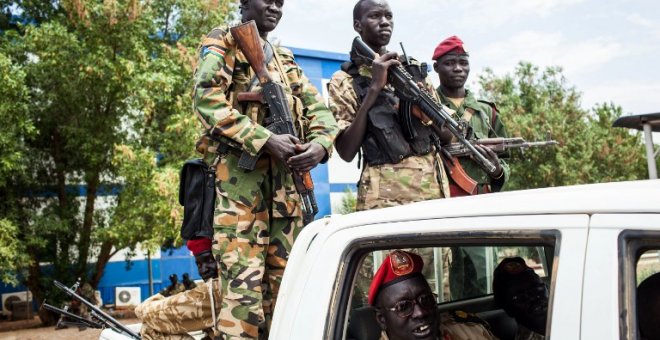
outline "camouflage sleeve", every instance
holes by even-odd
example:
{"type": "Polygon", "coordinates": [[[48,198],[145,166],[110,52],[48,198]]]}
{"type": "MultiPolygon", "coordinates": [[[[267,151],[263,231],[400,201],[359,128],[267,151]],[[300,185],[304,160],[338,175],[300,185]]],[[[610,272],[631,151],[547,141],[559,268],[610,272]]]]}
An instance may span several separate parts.
{"type": "Polygon", "coordinates": [[[233,38],[222,29],[214,29],[204,40],[200,48],[198,65],[195,72],[193,98],[194,111],[206,129],[214,135],[224,136],[242,145],[243,150],[254,156],[259,152],[272,133],[232,107],[231,103],[227,97],[227,92],[232,80],[236,50],[233,38]]]}
{"type": "Polygon", "coordinates": [[[353,121],[357,113],[358,109],[357,96],[352,84],[352,77],[344,71],[338,71],[333,74],[332,78],[328,84],[329,103],[329,107],[337,121],[338,125],[341,130],[347,129],[353,121]]]}
{"type": "Polygon", "coordinates": [[[280,52],[287,66],[287,77],[291,83],[292,93],[301,100],[303,107],[303,115],[306,128],[304,132],[306,141],[320,144],[327,152],[329,157],[330,153],[331,155],[333,143],[338,131],[337,123],[325,104],[324,99],[316,88],[304,74],[302,70],[295,62],[293,54],[290,50],[284,48],[280,48],[280,52]]]}

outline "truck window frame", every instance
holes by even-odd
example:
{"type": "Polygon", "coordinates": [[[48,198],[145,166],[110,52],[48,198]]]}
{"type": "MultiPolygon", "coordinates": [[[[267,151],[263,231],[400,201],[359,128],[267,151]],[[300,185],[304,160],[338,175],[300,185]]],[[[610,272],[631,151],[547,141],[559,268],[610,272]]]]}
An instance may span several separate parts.
{"type": "MultiPolygon", "coordinates": [[[[341,264],[333,289],[332,310],[328,314],[326,322],[325,338],[330,339],[343,340],[346,336],[350,311],[350,303],[357,275],[357,271],[363,257],[374,251],[404,248],[463,246],[545,246],[549,283],[549,297],[547,325],[551,325],[555,283],[559,254],[561,246],[561,232],[555,229],[535,230],[513,229],[508,231],[497,230],[468,232],[469,231],[400,234],[394,235],[368,237],[353,240],[345,249],[341,258],[341,264]],[[549,248],[551,253],[547,253],[549,248]]],[[[550,330],[548,326],[548,336],[550,330]]]]}
{"type": "Polygon", "coordinates": [[[641,255],[650,250],[655,250],[660,249],[660,231],[640,230],[624,230],[619,235],[619,250],[618,254],[619,270],[619,333],[621,339],[636,340],[641,339],[638,326],[636,311],[637,266],[641,255]]]}

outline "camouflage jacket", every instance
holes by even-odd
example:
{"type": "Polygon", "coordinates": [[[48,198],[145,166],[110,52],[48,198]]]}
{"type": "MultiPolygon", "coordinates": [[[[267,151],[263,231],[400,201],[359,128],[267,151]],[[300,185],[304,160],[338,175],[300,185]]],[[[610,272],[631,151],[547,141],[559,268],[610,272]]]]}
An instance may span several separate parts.
{"type": "MultiPolygon", "coordinates": [[[[357,210],[363,210],[392,206],[419,201],[448,197],[449,191],[447,178],[439,156],[433,152],[423,156],[412,156],[404,159],[399,163],[370,166],[365,163],[358,186],[357,210]]],[[[341,130],[346,129],[353,121],[359,109],[358,98],[353,85],[353,77],[347,73],[340,70],[333,75],[328,85],[329,97],[329,106],[335,117],[341,130]]],[[[371,68],[362,64],[359,68],[360,75],[371,78],[371,68]]],[[[430,86],[431,82],[427,80],[428,93],[435,94],[434,89],[430,86]]]]}
{"type": "MultiPolygon", "coordinates": [[[[249,91],[260,92],[259,84],[250,89],[250,83],[254,77],[254,73],[242,52],[238,49],[235,41],[226,28],[216,28],[210,32],[202,42],[199,49],[199,59],[194,78],[195,85],[193,93],[194,112],[205,127],[204,132],[238,147],[230,152],[223,154],[217,168],[217,192],[232,200],[250,206],[268,173],[272,173],[273,193],[273,217],[300,216],[299,197],[295,190],[292,178],[286,165],[269,157],[261,157],[254,171],[244,171],[237,166],[241,151],[245,151],[252,155],[257,155],[272,133],[261,124],[268,110],[260,102],[238,102],[236,93],[249,91]]],[[[274,56],[268,65],[268,70],[273,80],[284,87],[299,137],[302,141],[318,143],[330,154],[334,137],[338,131],[336,122],[319,93],[295,62],[293,54],[290,50],[278,46],[273,48],[274,56]]],[[[211,163],[216,156],[217,142],[212,140],[204,151],[206,163],[211,163]]]]}
{"type": "MultiPolygon", "coordinates": [[[[442,103],[454,111],[458,119],[463,119],[467,110],[472,115],[468,122],[471,127],[476,139],[501,137],[506,138],[508,134],[499,116],[498,115],[494,126],[491,121],[493,116],[494,108],[486,103],[478,101],[470,91],[466,91],[466,96],[462,104],[458,107],[445,96],[438,86],[437,91],[442,103]]],[[[491,191],[499,191],[508,179],[510,172],[508,164],[500,158],[500,163],[504,171],[504,175],[497,183],[476,163],[468,157],[461,157],[459,160],[461,165],[469,176],[480,184],[491,184],[491,191]]]]}

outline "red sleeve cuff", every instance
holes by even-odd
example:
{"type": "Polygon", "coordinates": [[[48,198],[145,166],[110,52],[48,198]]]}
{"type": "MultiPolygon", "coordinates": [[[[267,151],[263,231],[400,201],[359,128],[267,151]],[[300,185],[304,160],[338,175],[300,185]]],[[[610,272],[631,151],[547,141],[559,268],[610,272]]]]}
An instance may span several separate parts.
{"type": "Polygon", "coordinates": [[[196,255],[204,251],[206,251],[211,250],[212,244],[212,243],[211,239],[205,238],[199,238],[197,239],[192,239],[187,241],[187,247],[191,252],[192,250],[193,255],[196,255]]]}

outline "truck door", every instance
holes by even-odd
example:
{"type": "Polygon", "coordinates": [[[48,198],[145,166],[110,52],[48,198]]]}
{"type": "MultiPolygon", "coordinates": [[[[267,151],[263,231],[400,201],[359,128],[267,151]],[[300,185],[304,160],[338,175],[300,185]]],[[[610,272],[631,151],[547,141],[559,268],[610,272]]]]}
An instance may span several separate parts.
{"type": "MultiPolygon", "coordinates": [[[[584,275],[584,292],[582,300],[582,339],[618,339],[635,340],[640,339],[640,317],[637,313],[637,287],[646,279],[660,271],[660,216],[656,214],[596,214],[591,217],[584,275]]],[[[654,296],[660,296],[659,291],[654,296]]]]}
{"type": "MultiPolygon", "coordinates": [[[[494,303],[489,281],[485,284],[486,290],[483,294],[455,300],[449,292],[451,279],[448,273],[450,266],[441,264],[446,258],[441,258],[448,250],[474,247],[486,249],[492,263],[481,277],[492,281],[492,268],[505,257],[522,256],[521,249],[534,254],[529,264],[546,273],[549,295],[547,334],[556,339],[577,339],[580,335],[580,308],[582,289],[582,278],[587,237],[588,215],[573,215],[540,215],[475,217],[414,220],[392,223],[369,224],[319,233],[306,257],[319,265],[306,266],[304,291],[297,293],[301,302],[296,304],[296,310],[289,310],[282,324],[288,329],[278,328],[278,338],[285,335],[291,339],[370,339],[374,334],[356,334],[353,329],[370,329],[377,330],[369,319],[369,306],[359,305],[356,295],[360,289],[358,281],[363,264],[370,256],[373,262],[372,269],[378,266],[379,257],[394,249],[407,249],[413,251],[425,251],[433,255],[428,263],[433,270],[425,276],[438,295],[438,307],[440,311],[461,308],[485,317],[506,315],[494,303]],[[364,309],[366,314],[355,315],[364,309]]],[[[505,324],[502,331],[511,336],[511,330],[505,324]]],[[[509,319],[507,325],[517,325],[509,319]]]]}

